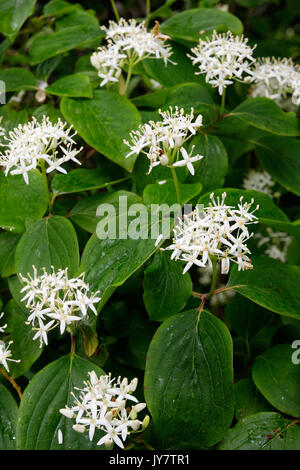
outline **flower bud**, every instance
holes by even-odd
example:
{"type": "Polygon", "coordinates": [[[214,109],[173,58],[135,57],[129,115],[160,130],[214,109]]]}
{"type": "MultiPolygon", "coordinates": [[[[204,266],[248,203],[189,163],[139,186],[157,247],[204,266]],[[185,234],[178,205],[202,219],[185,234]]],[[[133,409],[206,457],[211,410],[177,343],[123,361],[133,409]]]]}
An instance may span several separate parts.
{"type": "Polygon", "coordinates": [[[84,433],[85,432],[85,428],[84,426],[79,424],[76,424],[72,426],[73,430],[80,433],[84,433]]]}
{"type": "Polygon", "coordinates": [[[61,409],[59,410],[61,414],[68,418],[72,418],[76,415],[75,414],[72,409],[64,408],[66,409],[61,409]]]}
{"type": "Polygon", "coordinates": [[[168,165],[169,161],[167,155],[164,154],[159,157],[159,158],[161,165],[166,166],[168,165]]]}
{"type": "Polygon", "coordinates": [[[150,418],[149,415],[146,415],[142,423],[142,430],[146,429],[150,422],[150,418]]]}

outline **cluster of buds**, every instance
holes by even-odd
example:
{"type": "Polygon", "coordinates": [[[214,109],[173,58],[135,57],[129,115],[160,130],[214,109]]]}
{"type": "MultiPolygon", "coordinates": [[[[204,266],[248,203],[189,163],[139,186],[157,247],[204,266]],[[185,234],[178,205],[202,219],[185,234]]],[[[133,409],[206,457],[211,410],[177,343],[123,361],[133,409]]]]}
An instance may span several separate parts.
{"type": "Polygon", "coordinates": [[[121,448],[124,448],[124,443],[128,435],[134,432],[145,429],[149,422],[149,416],[144,417],[143,422],[137,419],[138,413],[146,407],[146,403],[139,403],[137,399],[131,394],[136,390],[138,379],[134,378],[130,383],[126,377],[121,380],[120,376],[117,380],[111,378],[111,374],[106,375],[102,375],[98,378],[94,370],[89,373],[89,381],[83,382],[84,388],[74,388],[80,391],[79,397],[72,393],[74,400],[73,406],[64,408],[60,410],[61,414],[70,419],[75,419],[76,424],[72,425],[74,430],[82,433],[88,430],[90,440],[92,440],[96,429],[104,430],[104,435],[97,443],[97,445],[105,444],[108,448],[114,443],[121,448]],[[127,400],[134,402],[134,406],[128,407],[126,404],[127,400]]]}
{"type": "Polygon", "coordinates": [[[272,189],[275,184],[275,182],[272,178],[270,174],[265,171],[253,170],[253,169],[248,172],[243,181],[243,188],[247,190],[253,190],[265,193],[266,194],[273,198],[274,196],[272,189]]]}
{"type": "Polygon", "coordinates": [[[284,263],[286,262],[287,254],[289,246],[292,241],[292,237],[287,234],[288,233],[282,232],[278,232],[274,231],[271,227],[266,227],[266,234],[259,233],[255,234],[255,238],[258,240],[257,247],[264,247],[264,252],[268,257],[279,260],[284,263]]]}
{"type": "Polygon", "coordinates": [[[181,260],[186,263],[183,273],[187,272],[193,264],[199,267],[205,267],[211,264],[212,257],[216,258],[221,261],[221,274],[228,274],[231,262],[237,263],[239,270],[251,269],[252,265],[249,257],[250,251],[247,246],[246,243],[253,234],[249,234],[248,228],[248,224],[253,223],[257,223],[257,218],[253,213],[258,209],[259,205],[251,212],[250,210],[254,200],[249,203],[243,203],[243,197],[241,197],[237,208],[225,204],[226,193],[223,193],[222,200],[218,197],[216,202],[213,194],[210,195],[212,203],[200,210],[198,207],[191,213],[178,220],[174,228],[174,236],[173,243],[165,249],[173,251],[170,259],[181,260]]]}
{"type": "Polygon", "coordinates": [[[200,114],[193,123],[194,112],[192,107],[190,114],[185,114],[183,107],[179,110],[176,106],[174,111],[170,105],[169,110],[164,112],[159,109],[159,113],[162,117],[162,121],[150,121],[147,123],[139,126],[138,130],[130,132],[131,142],[124,140],[124,143],[130,147],[131,151],[127,156],[134,154],[144,153],[150,161],[149,174],[152,168],[160,164],[164,166],[174,167],[179,166],[186,166],[192,175],[194,175],[194,170],[193,163],[203,158],[202,155],[193,155],[194,148],[193,145],[189,153],[183,146],[196,132],[202,125],[202,117],[200,114]]]}
{"type": "Polygon", "coordinates": [[[78,322],[87,316],[89,308],[97,316],[97,311],[94,305],[100,301],[100,297],[97,297],[98,292],[91,295],[89,285],[84,280],[85,272],[77,277],[68,279],[68,269],[61,269],[56,272],[52,266],[52,273],[48,274],[45,269],[43,274],[38,276],[35,266],[33,266],[33,276],[23,277],[20,273],[20,278],[25,284],[20,293],[27,292],[21,301],[26,301],[26,307],[30,310],[30,314],[27,319],[27,324],[31,324],[33,329],[36,333],[33,339],[39,338],[41,348],[43,344],[48,344],[48,340],[47,333],[58,326],[60,327],[60,333],[63,334],[66,328],[74,322],[78,322]]]}
{"type": "Polygon", "coordinates": [[[70,160],[75,162],[81,164],[75,157],[83,148],[78,149],[72,148],[75,143],[73,137],[77,133],[72,131],[72,126],[66,129],[67,123],[63,123],[60,119],[54,124],[50,121],[49,117],[44,116],[41,123],[34,118],[29,122],[16,128],[9,133],[9,137],[3,136],[9,142],[5,143],[6,150],[0,154],[0,166],[4,166],[5,176],[9,173],[13,175],[22,174],[27,185],[29,182],[28,172],[40,166],[48,164],[47,173],[56,170],[63,173],[68,173],[61,165],[70,160]]]}
{"type": "Polygon", "coordinates": [[[118,23],[110,20],[108,28],[104,26],[100,27],[106,32],[107,45],[99,47],[97,51],[92,54],[91,59],[92,65],[97,69],[99,78],[102,78],[101,86],[118,81],[124,66],[128,66],[132,67],[142,60],[149,58],[163,59],[166,65],[172,53],[171,47],[165,44],[165,40],[170,38],[161,34],[158,28],[148,32],[144,21],[138,24],[135,19],[126,20],[121,18],[118,23]]]}

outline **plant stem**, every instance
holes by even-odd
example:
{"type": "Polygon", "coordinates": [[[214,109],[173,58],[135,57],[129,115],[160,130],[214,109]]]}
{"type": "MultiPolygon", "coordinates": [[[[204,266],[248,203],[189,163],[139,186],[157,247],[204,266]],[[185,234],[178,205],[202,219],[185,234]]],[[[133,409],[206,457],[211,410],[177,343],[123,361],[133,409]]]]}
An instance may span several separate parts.
{"type": "Polygon", "coordinates": [[[127,78],[126,79],[125,85],[123,91],[122,95],[123,93],[126,96],[127,91],[129,83],[130,83],[130,81],[132,73],[132,66],[131,62],[128,66],[127,78]]]}
{"type": "Polygon", "coordinates": [[[116,18],[117,22],[119,22],[120,18],[118,11],[116,7],[115,1],[113,0],[109,0],[111,1],[111,5],[116,18]]]}
{"type": "Polygon", "coordinates": [[[224,113],[225,102],[226,92],[226,88],[223,89],[221,104],[221,106],[220,113],[222,117],[224,113]]]}
{"type": "Polygon", "coordinates": [[[176,192],[178,204],[182,207],[182,203],[180,191],[178,179],[176,173],[176,169],[172,166],[170,168],[172,175],[176,192]]]}
{"type": "Polygon", "coordinates": [[[217,258],[213,256],[212,255],[211,260],[213,269],[212,278],[212,282],[210,290],[208,296],[208,298],[211,297],[215,290],[217,278],[217,258]]]}
{"type": "Polygon", "coordinates": [[[4,369],[0,368],[0,373],[10,382],[13,387],[17,392],[19,396],[20,399],[22,399],[22,393],[21,389],[17,384],[13,378],[7,374],[7,373],[4,369]]]}
{"type": "Polygon", "coordinates": [[[148,26],[150,18],[151,8],[151,0],[146,0],[146,17],[145,21],[146,27],[148,26]]]}
{"type": "Polygon", "coordinates": [[[46,188],[47,188],[48,200],[49,213],[50,211],[51,213],[51,203],[49,190],[48,183],[47,175],[45,165],[45,161],[42,159],[41,158],[39,162],[42,172],[42,176],[44,180],[46,188]]]}

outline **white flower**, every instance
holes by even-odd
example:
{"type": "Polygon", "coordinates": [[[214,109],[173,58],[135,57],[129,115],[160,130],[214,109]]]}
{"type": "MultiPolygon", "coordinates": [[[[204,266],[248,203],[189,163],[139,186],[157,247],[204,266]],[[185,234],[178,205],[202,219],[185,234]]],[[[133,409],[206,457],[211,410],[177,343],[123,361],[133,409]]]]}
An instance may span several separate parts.
{"type": "Polygon", "coordinates": [[[253,234],[249,234],[248,229],[248,224],[253,223],[257,223],[257,219],[253,212],[258,209],[258,205],[254,211],[250,212],[250,208],[254,201],[250,203],[243,203],[243,197],[241,197],[237,208],[225,204],[226,193],[223,193],[221,201],[219,196],[216,201],[213,194],[211,194],[212,204],[200,210],[196,207],[194,211],[178,220],[174,228],[174,236],[173,243],[165,250],[172,250],[171,260],[172,259],[185,261],[186,265],[183,272],[187,272],[194,264],[201,267],[211,266],[211,257],[214,257],[221,261],[221,274],[228,274],[230,262],[238,263],[238,270],[251,269],[252,265],[249,257],[250,251],[247,247],[246,243],[253,234]]]}
{"type": "Polygon", "coordinates": [[[265,254],[271,258],[280,260],[281,262],[285,263],[289,246],[292,240],[291,236],[284,232],[275,232],[272,228],[268,227],[266,229],[266,235],[259,233],[255,234],[254,238],[258,240],[258,247],[265,246],[265,254]]]}
{"type": "Polygon", "coordinates": [[[96,443],[100,445],[104,444],[108,446],[115,442],[119,447],[124,448],[124,442],[129,434],[138,430],[144,424],[137,419],[137,414],[146,407],[146,403],[138,403],[138,400],[131,394],[135,391],[137,384],[136,378],[129,382],[127,378],[117,379],[111,378],[111,374],[103,375],[98,378],[95,371],[90,371],[89,376],[90,380],[83,383],[83,389],[75,388],[81,392],[78,399],[72,391],[74,402],[73,406],[64,408],[60,410],[61,414],[70,419],[75,419],[76,423],[72,428],[78,432],[85,432],[88,427],[89,440],[93,439],[96,429],[101,429],[106,434],[96,443]],[[137,403],[130,408],[126,406],[126,400],[131,400],[137,403]]]}
{"type": "Polygon", "coordinates": [[[292,59],[285,58],[281,59],[266,57],[256,61],[251,80],[253,85],[250,91],[252,97],[266,97],[274,100],[280,107],[286,107],[289,98],[295,106],[300,106],[300,66],[293,63],[292,59]]]}
{"type": "Polygon", "coordinates": [[[186,166],[191,173],[194,174],[194,169],[192,163],[201,159],[202,155],[193,155],[194,145],[189,153],[181,146],[196,134],[197,129],[202,126],[202,117],[200,114],[193,123],[194,112],[192,107],[190,114],[185,114],[183,107],[179,110],[176,106],[174,111],[170,105],[169,111],[163,111],[159,110],[159,113],[162,117],[162,121],[150,121],[147,123],[139,126],[138,130],[130,132],[131,143],[124,139],[124,143],[130,147],[131,151],[127,156],[134,154],[144,153],[150,161],[149,174],[152,168],[160,164],[164,166],[186,166]]]}
{"type": "Polygon", "coordinates": [[[38,277],[36,267],[33,265],[33,277],[28,274],[27,278],[20,275],[21,280],[26,284],[20,291],[25,294],[21,301],[26,301],[26,306],[30,312],[26,323],[32,325],[33,329],[37,331],[33,339],[40,338],[40,346],[48,343],[47,333],[58,325],[60,328],[60,333],[63,334],[66,328],[74,322],[78,322],[88,315],[89,308],[97,316],[97,311],[94,305],[98,303],[101,299],[97,296],[97,292],[93,294],[90,292],[89,285],[84,282],[84,273],[73,279],[68,277],[68,269],[60,269],[56,272],[52,269],[52,273],[48,274],[45,269],[43,274],[38,277]],[[46,325],[44,322],[50,319],[46,325]]]}
{"type": "Polygon", "coordinates": [[[34,118],[29,122],[23,125],[19,124],[19,126],[9,133],[9,137],[4,137],[8,142],[4,145],[6,148],[4,152],[0,154],[0,165],[4,167],[5,176],[9,173],[13,175],[18,174],[22,174],[24,179],[27,184],[29,183],[28,172],[40,166],[42,161],[49,165],[47,172],[53,171],[55,169],[66,174],[66,170],[61,167],[61,164],[71,160],[79,164],[81,163],[74,157],[83,149],[73,149],[75,142],[73,138],[76,134],[75,130],[71,135],[72,127],[66,128],[67,124],[58,119],[57,123],[53,124],[48,117],[44,116],[41,124],[34,118]]]}
{"type": "MultiPolygon", "coordinates": [[[[5,324],[1,326],[0,329],[0,333],[4,333],[4,331],[7,326],[7,324],[5,324]]],[[[3,318],[4,314],[4,313],[3,311],[0,315],[0,320],[3,318]]]]}
{"type": "Polygon", "coordinates": [[[274,197],[272,190],[272,188],[275,184],[270,174],[265,171],[260,171],[251,169],[247,174],[243,181],[243,188],[247,190],[255,190],[267,194],[271,197],[274,197]]]}
{"type": "Polygon", "coordinates": [[[102,78],[101,86],[118,81],[124,66],[127,65],[133,66],[142,60],[148,58],[152,58],[163,59],[166,66],[172,54],[171,46],[165,44],[165,40],[170,38],[159,33],[157,29],[152,31],[148,31],[144,22],[137,24],[135,19],[126,20],[121,18],[118,23],[110,21],[108,27],[100,26],[106,33],[107,45],[99,47],[97,51],[92,54],[91,59],[92,65],[97,69],[99,77],[102,78]]]}
{"type": "Polygon", "coordinates": [[[13,341],[11,341],[6,344],[2,341],[0,341],[0,364],[2,364],[7,371],[8,372],[9,372],[9,368],[7,362],[8,361],[16,362],[20,362],[20,360],[16,360],[11,358],[12,353],[11,352],[9,348],[13,341]]]}
{"type": "Polygon", "coordinates": [[[210,83],[213,87],[218,87],[219,94],[222,95],[224,88],[233,83],[233,79],[243,80],[243,74],[252,75],[251,65],[254,61],[252,54],[255,47],[251,48],[247,43],[248,39],[243,36],[235,36],[229,31],[223,34],[218,34],[214,31],[211,39],[200,39],[198,45],[190,50],[194,55],[188,55],[194,65],[198,65],[200,71],[195,74],[206,74],[206,82],[210,83]]]}

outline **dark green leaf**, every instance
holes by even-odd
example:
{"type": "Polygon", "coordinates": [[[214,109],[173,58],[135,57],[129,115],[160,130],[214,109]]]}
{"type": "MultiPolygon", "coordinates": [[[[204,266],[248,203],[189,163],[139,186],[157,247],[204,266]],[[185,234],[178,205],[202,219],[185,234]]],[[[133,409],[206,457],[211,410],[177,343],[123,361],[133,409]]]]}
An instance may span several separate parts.
{"type": "MultiPolygon", "coordinates": [[[[147,185],[143,193],[143,199],[146,204],[160,204],[158,205],[166,204],[171,205],[177,202],[176,192],[173,180],[166,180],[166,182],[159,184],[151,184],[147,185]]],[[[179,187],[182,201],[183,204],[188,202],[193,198],[200,194],[202,187],[201,183],[189,184],[183,184],[179,183],[179,187]]]]}
{"type": "Polygon", "coordinates": [[[233,287],[239,293],[265,308],[284,316],[300,318],[300,314],[298,306],[300,301],[300,293],[299,289],[300,277],[300,267],[284,264],[277,260],[264,257],[257,257],[252,259],[253,269],[242,271],[238,271],[237,266],[232,266],[228,285],[233,287]]]}
{"type": "Polygon", "coordinates": [[[130,152],[130,148],[122,141],[129,138],[130,131],[136,129],[141,122],[139,113],[133,104],[126,98],[110,91],[98,90],[94,93],[94,99],[79,99],[63,98],[61,102],[61,110],[68,122],[72,124],[82,138],[91,146],[119,165],[128,170],[132,169],[136,157],[132,155],[128,158],[124,158],[130,152]]]}
{"type": "Polygon", "coordinates": [[[12,41],[25,21],[33,12],[36,0],[2,0],[0,4],[0,31],[12,41]]]}
{"type": "Polygon", "coordinates": [[[238,421],[246,417],[254,414],[260,412],[266,411],[270,411],[273,409],[270,405],[260,393],[255,386],[251,378],[246,378],[238,381],[234,386],[235,397],[236,405],[236,409],[235,414],[238,421]]]}
{"type": "Polygon", "coordinates": [[[241,103],[241,104],[232,111],[231,115],[236,117],[249,124],[257,128],[273,134],[288,136],[298,136],[300,132],[299,122],[294,112],[285,112],[272,100],[267,98],[259,97],[257,98],[250,98],[241,103]]]}
{"type": "Polygon", "coordinates": [[[83,381],[88,379],[88,372],[94,370],[98,376],[105,373],[97,365],[75,355],[67,355],[49,364],[35,375],[25,390],[20,406],[18,423],[17,428],[17,449],[24,450],[51,450],[55,449],[74,450],[82,450],[93,449],[102,450],[96,444],[99,432],[94,436],[94,441],[89,441],[88,433],[83,434],[75,432],[72,428],[74,421],[63,416],[58,410],[74,402],[70,392],[79,393],[74,387],[82,387],[83,381]],[[59,429],[63,432],[63,444],[59,446],[57,433],[59,429]]]}
{"type": "Polygon", "coordinates": [[[20,235],[18,234],[8,232],[0,233],[0,273],[1,277],[7,277],[15,273],[15,262],[14,257],[15,253],[15,249],[20,238],[20,235]]]}
{"type": "Polygon", "coordinates": [[[16,429],[16,425],[18,410],[17,404],[9,391],[0,383],[0,450],[15,450],[16,429]]]}
{"type": "Polygon", "coordinates": [[[80,73],[76,73],[71,75],[65,76],[59,79],[46,88],[46,92],[50,94],[61,96],[72,97],[78,97],[93,98],[93,89],[90,81],[87,75],[80,73]]]}
{"type": "Polygon", "coordinates": [[[59,216],[53,216],[43,219],[30,226],[28,230],[23,235],[17,247],[15,257],[16,272],[26,276],[28,272],[32,273],[32,267],[34,264],[39,271],[44,267],[49,271],[52,265],[56,269],[69,267],[69,275],[73,275],[77,271],[79,262],[79,251],[77,237],[74,229],[70,221],[63,217],[59,216]]]}
{"type": "Polygon", "coordinates": [[[201,312],[193,310],[176,315],[166,320],[158,329],[149,348],[145,376],[145,396],[148,407],[153,417],[155,433],[160,442],[162,448],[175,448],[179,446],[202,448],[214,445],[223,437],[230,425],[233,417],[234,405],[232,382],[232,344],[230,335],[224,323],[206,311],[201,312]]]}
{"type": "Polygon", "coordinates": [[[164,252],[159,252],[155,254],[152,262],[145,271],[144,278],[144,292],[143,299],[148,313],[151,320],[156,321],[162,321],[171,316],[181,311],[192,293],[192,282],[189,273],[182,274],[183,268],[181,263],[170,259],[170,255],[164,252]]]}
{"type": "Polygon", "coordinates": [[[14,67],[0,71],[0,80],[4,81],[5,83],[6,92],[14,91],[27,90],[32,90],[38,88],[38,83],[36,79],[32,73],[28,69],[14,67]]]}
{"type": "Polygon", "coordinates": [[[276,408],[280,411],[291,416],[299,418],[300,416],[299,390],[300,384],[300,370],[299,365],[293,363],[292,358],[294,351],[289,344],[280,344],[267,350],[257,358],[253,367],[252,372],[254,383],[266,399],[276,408]]]}
{"type": "Polygon", "coordinates": [[[23,232],[26,226],[41,218],[44,214],[47,208],[48,198],[47,190],[42,175],[36,170],[29,171],[29,184],[26,184],[22,175],[9,175],[5,178],[4,172],[0,173],[0,225],[3,229],[18,232],[23,232]]]}

